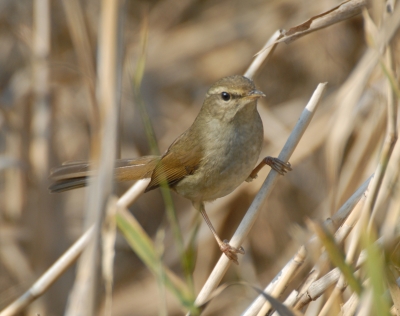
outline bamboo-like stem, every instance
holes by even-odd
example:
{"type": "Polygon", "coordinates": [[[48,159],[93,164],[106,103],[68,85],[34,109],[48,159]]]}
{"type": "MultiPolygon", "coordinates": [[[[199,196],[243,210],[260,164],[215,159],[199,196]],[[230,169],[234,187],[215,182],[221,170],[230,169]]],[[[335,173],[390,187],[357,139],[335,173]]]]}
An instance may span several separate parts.
{"type": "MultiPolygon", "coordinates": [[[[356,191],[342,206],[332,217],[327,219],[324,223],[325,226],[332,231],[342,225],[343,221],[347,218],[346,223],[338,229],[335,238],[342,240],[345,236],[345,234],[340,232],[344,227],[351,226],[351,223],[347,223],[348,220],[352,221],[350,217],[348,217],[349,213],[353,214],[356,207],[359,209],[363,203],[361,199],[363,196],[371,179],[371,177],[363,183],[356,191]]],[[[296,262],[300,263],[298,259],[299,254],[303,254],[308,246],[316,241],[316,237],[312,236],[308,242],[306,247],[302,246],[297,253],[275,277],[271,282],[264,290],[264,292],[269,293],[273,296],[279,293],[273,291],[277,285],[281,288],[284,288],[293,276],[297,270],[291,269],[289,268],[296,262]]],[[[262,307],[265,302],[265,298],[260,294],[253,302],[243,315],[245,316],[256,315],[262,307]]],[[[318,275],[316,267],[315,267],[310,271],[314,271],[297,294],[295,300],[293,300],[293,305],[302,297],[312,283],[317,279],[318,275]]],[[[267,311],[263,309],[264,315],[267,311]]],[[[301,260],[305,260],[304,256],[301,260]]],[[[299,263],[297,269],[300,267],[299,263]]]]}
{"type": "MultiPolygon", "coordinates": [[[[339,229],[335,236],[336,242],[339,243],[346,238],[350,231],[345,226],[353,228],[356,225],[356,233],[352,235],[349,248],[346,253],[346,263],[353,264],[354,258],[355,258],[358,244],[357,232],[357,228],[361,227],[360,222],[357,220],[360,218],[360,214],[365,202],[366,198],[368,194],[368,188],[364,195],[346,221],[345,225],[341,227],[342,230],[346,230],[346,236],[342,235],[339,229]],[[337,240],[337,236],[341,237],[341,241],[337,240]]],[[[331,308],[334,303],[339,295],[344,291],[347,285],[343,274],[341,274],[335,287],[322,309],[320,313],[321,316],[328,315],[331,308]]]]}
{"type": "MultiPolygon", "coordinates": [[[[345,223],[338,230],[335,235],[335,241],[340,244],[346,237],[350,232],[359,218],[360,213],[365,203],[366,195],[367,185],[370,185],[372,177],[371,177],[361,186],[363,189],[362,195],[359,195],[359,199],[356,205],[352,209],[351,215],[347,218],[345,223]]],[[[316,272],[312,274],[314,279],[307,283],[307,286],[303,286],[295,306],[296,309],[300,309],[310,302],[311,300],[317,298],[309,294],[310,288],[315,284],[316,280],[319,276],[319,272],[318,265],[315,265],[311,270],[316,272]]]]}
{"type": "MultiPolygon", "coordinates": [[[[102,229],[102,265],[101,267],[105,290],[105,315],[112,315],[112,296],[114,280],[115,243],[117,235],[117,227],[115,219],[115,215],[117,211],[117,206],[118,200],[116,196],[112,196],[108,202],[104,222],[102,229]]],[[[113,133],[115,154],[113,160],[116,158],[120,158],[120,149],[119,134],[121,98],[123,68],[123,51],[124,45],[123,41],[124,33],[125,12],[126,8],[125,4],[125,0],[121,0],[117,2],[118,6],[116,15],[119,17],[117,21],[116,34],[117,38],[116,42],[115,71],[115,85],[113,105],[114,107],[113,111],[115,116],[115,122],[113,122],[113,133]]]]}
{"type": "MultiPolygon", "coordinates": [[[[264,203],[276,182],[278,178],[278,172],[271,170],[243,219],[232,238],[229,244],[236,248],[240,247],[246,237],[250,231],[255,221],[258,214],[261,210],[264,203]]],[[[303,111],[296,125],[288,139],[278,158],[283,161],[288,161],[291,155],[295,149],[313,116],[319,101],[326,86],[326,82],[321,84],[319,84],[309,102],[303,111]]],[[[230,260],[224,255],[222,255],[199,294],[195,302],[197,306],[203,305],[214,290],[218,285],[230,264],[230,260]]]]}
{"type": "Polygon", "coordinates": [[[93,235],[93,226],[92,226],[49,268],[26,292],[3,310],[0,312],[0,316],[5,316],[16,315],[32,302],[43,294],[70,266],[79,256],[88,244],[93,235]]]}
{"type": "MultiPolygon", "coordinates": [[[[357,249],[359,245],[359,241],[367,226],[369,231],[372,229],[374,223],[374,219],[378,210],[376,206],[376,201],[382,185],[384,176],[391,156],[397,140],[397,106],[393,101],[394,92],[389,84],[388,107],[388,126],[385,141],[380,156],[380,160],[375,172],[375,176],[371,184],[370,192],[362,209],[361,215],[351,240],[349,249],[347,253],[346,262],[351,263],[355,255],[357,249]]],[[[389,29],[394,25],[398,25],[397,21],[392,19],[391,23],[386,23],[384,27],[380,30],[380,36],[376,38],[377,43],[377,47],[374,47],[375,59],[375,64],[380,58],[382,64],[382,59],[379,54],[383,51],[383,47],[388,44],[384,40],[385,37],[390,37],[391,35],[389,29]]],[[[321,314],[328,310],[334,298],[340,290],[335,290],[327,302],[321,314]]],[[[390,49],[386,47],[386,62],[391,69],[391,60],[390,49]]],[[[345,305],[348,306],[353,306],[350,310],[354,310],[355,306],[352,302],[357,299],[355,292],[352,297],[345,305]]],[[[341,287],[343,282],[342,277],[336,287],[341,287]]],[[[396,13],[399,17],[399,8],[397,8],[396,13]]],[[[367,13],[365,13],[365,18],[371,23],[368,19],[367,13]]]]}
{"type": "MultiPolygon", "coordinates": [[[[298,294],[299,293],[295,290],[293,291],[292,291],[283,303],[286,306],[292,306],[294,303],[298,294]]],[[[282,316],[276,311],[271,315],[274,316],[282,316]]]]}
{"type": "MultiPolygon", "coordinates": [[[[317,280],[312,283],[307,290],[305,295],[303,295],[303,299],[299,302],[302,304],[297,304],[294,308],[298,309],[302,308],[312,301],[317,300],[320,296],[324,294],[328,288],[339,281],[342,275],[339,268],[334,268],[323,276],[317,280]]],[[[358,270],[365,261],[366,259],[366,251],[362,251],[359,256],[354,269],[358,270]]],[[[344,289],[344,285],[342,284],[338,287],[344,289]]],[[[358,295],[355,293],[356,297],[358,295]]]]}
{"type": "Polygon", "coordinates": [[[282,32],[279,30],[273,34],[264,46],[261,51],[261,53],[257,54],[257,55],[251,64],[246,71],[244,75],[244,76],[249,78],[253,78],[255,74],[264,62],[268,56],[272,53],[273,49],[277,46],[276,41],[282,36],[282,32]]]}
{"type": "MultiPolygon", "coordinates": [[[[307,254],[306,247],[302,246],[290,262],[291,264],[284,267],[289,267],[285,271],[283,270],[278,282],[275,283],[272,290],[267,292],[268,293],[270,292],[272,297],[278,297],[283,292],[287,285],[295,274],[303,264],[307,254]]],[[[265,315],[270,311],[271,305],[269,301],[264,301],[261,310],[256,314],[260,316],[265,315]]],[[[252,310],[251,308],[246,311],[245,315],[252,315],[252,310]]],[[[258,305],[254,303],[254,308],[258,307],[258,305]]]]}
{"type": "Polygon", "coordinates": [[[97,261],[99,254],[100,234],[105,212],[105,207],[112,191],[113,168],[116,155],[116,144],[118,116],[117,97],[117,73],[116,69],[117,55],[117,39],[118,11],[119,1],[103,0],[102,5],[99,33],[99,55],[97,67],[98,78],[96,91],[100,117],[99,133],[93,134],[91,156],[93,163],[92,168],[99,171],[97,176],[92,178],[86,205],[87,215],[87,226],[94,224],[94,237],[83,253],[79,261],[75,282],[70,297],[66,315],[95,315],[95,300],[97,277],[97,261]]]}
{"type": "MultiPolygon", "coordinates": [[[[92,225],[47,271],[43,275],[21,296],[3,310],[0,312],[0,316],[14,315],[20,312],[29,304],[48,290],[49,287],[77,260],[79,256],[86,247],[94,235],[94,225],[92,225]]],[[[141,194],[142,195],[150,180],[148,179],[138,181],[127,191],[119,198],[116,204],[117,208],[125,209],[137,199],[141,194]]]]}

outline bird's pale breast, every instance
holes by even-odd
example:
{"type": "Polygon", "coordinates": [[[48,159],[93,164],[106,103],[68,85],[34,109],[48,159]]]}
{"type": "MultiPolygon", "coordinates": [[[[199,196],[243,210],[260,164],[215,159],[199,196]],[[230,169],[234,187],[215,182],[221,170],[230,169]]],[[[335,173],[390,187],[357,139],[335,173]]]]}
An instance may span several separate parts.
{"type": "Polygon", "coordinates": [[[263,139],[263,129],[261,119],[255,107],[252,115],[247,115],[245,119],[238,122],[229,123],[217,121],[210,121],[208,128],[203,130],[208,132],[203,137],[210,140],[205,142],[208,146],[205,150],[205,155],[199,167],[195,173],[182,179],[174,188],[179,194],[193,201],[210,201],[224,196],[230,193],[238,187],[250,174],[256,164],[261,150],[263,139]]]}

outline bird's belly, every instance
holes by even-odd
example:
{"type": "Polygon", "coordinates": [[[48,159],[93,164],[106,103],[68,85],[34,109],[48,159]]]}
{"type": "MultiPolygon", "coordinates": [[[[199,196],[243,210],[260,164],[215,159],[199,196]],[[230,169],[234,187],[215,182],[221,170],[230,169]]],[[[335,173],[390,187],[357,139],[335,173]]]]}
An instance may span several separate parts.
{"type": "Polygon", "coordinates": [[[186,177],[176,184],[174,189],[179,194],[193,201],[210,201],[224,196],[230,193],[234,190],[245,180],[246,180],[252,171],[258,159],[261,150],[262,140],[262,127],[259,133],[243,133],[234,139],[230,139],[211,149],[199,168],[194,174],[186,177]],[[251,134],[252,137],[246,138],[246,134],[251,134]]]}

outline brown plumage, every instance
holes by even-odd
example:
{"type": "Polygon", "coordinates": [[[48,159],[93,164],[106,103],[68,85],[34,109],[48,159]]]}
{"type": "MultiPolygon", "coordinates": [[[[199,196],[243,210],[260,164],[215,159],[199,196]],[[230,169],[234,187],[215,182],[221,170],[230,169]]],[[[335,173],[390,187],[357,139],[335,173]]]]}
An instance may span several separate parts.
{"type": "MultiPolygon", "coordinates": [[[[88,162],[81,162],[77,161],[77,162],[64,163],[62,166],[55,168],[51,171],[50,178],[54,182],[48,189],[53,193],[66,191],[86,186],[88,178],[93,175],[93,171],[90,170],[90,166],[88,162]]],[[[115,161],[115,177],[117,181],[129,181],[150,178],[153,171],[160,159],[160,156],[144,156],[139,158],[129,159],[120,159],[115,161]]]]}
{"type": "MultiPolygon", "coordinates": [[[[152,178],[146,190],[147,191],[157,188],[165,180],[173,190],[192,201],[195,208],[200,211],[211,230],[221,249],[231,260],[237,263],[237,253],[244,253],[242,248],[236,249],[220,239],[212,225],[204,209],[204,202],[214,200],[230,193],[243,182],[256,177],[258,171],[263,165],[267,164],[282,174],[290,169],[290,165],[286,164],[275,158],[268,157],[252,172],[258,159],[263,140],[263,125],[257,109],[257,99],[266,95],[256,89],[252,80],[242,76],[230,76],[222,79],[215,83],[208,91],[202,107],[192,126],[172,143],[164,155],[160,156],[146,156],[134,159],[122,159],[116,161],[115,170],[115,178],[119,181],[136,180],[146,178],[152,178]]],[[[52,192],[60,192],[81,187],[87,185],[87,178],[92,175],[87,162],[77,162],[63,165],[53,170],[51,174],[54,184],[49,187],[52,192]]]]}

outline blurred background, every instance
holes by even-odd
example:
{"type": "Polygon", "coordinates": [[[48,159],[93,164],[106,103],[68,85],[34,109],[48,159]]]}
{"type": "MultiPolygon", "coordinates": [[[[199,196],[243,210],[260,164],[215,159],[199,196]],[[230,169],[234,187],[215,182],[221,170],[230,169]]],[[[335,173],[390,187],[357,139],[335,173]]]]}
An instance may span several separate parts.
{"type": "MultiPolygon", "coordinates": [[[[47,190],[49,169],[67,161],[88,160],[91,134],[94,72],[101,2],[89,0],[79,2],[82,12],[90,58],[82,66],[71,36],[73,29],[68,22],[66,1],[50,1],[50,44],[48,58],[48,89],[45,98],[50,106],[46,115],[41,114],[38,66],[40,61],[35,38],[34,3],[30,1],[0,0],[0,151],[0,310],[24,292],[83,232],[86,188],[58,194],[49,194],[47,190]]],[[[243,280],[260,287],[265,286],[282,267],[306,238],[304,230],[306,217],[323,221],[373,172],[377,159],[377,150],[385,130],[384,113],[378,103],[364,102],[361,121],[373,121],[375,139],[359,160],[362,170],[340,187],[333,203],[330,197],[332,182],[328,174],[338,170],[330,170],[325,150],[330,131],[341,124],[334,119],[337,105],[332,97],[346,80],[366,49],[362,16],[357,16],[304,37],[289,44],[280,44],[254,78],[257,87],[268,96],[259,101],[259,111],[264,122],[265,140],[261,156],[277,156],[313,91],[320,82],[329,82],[321,107],[291,160],[293,171],[280,179],[245,243],[246,255],[241,257],[239,266],[231,266],[222,282],[243,280]]],[[[256,54],[277,29],[287,29],[337,5],[341,1],[248,0],[169,0],[139,1],[125,1],[122,34],[122,80],[118,157],[127,158],[151,154],[142,116],[134,99],[132,81],[142,51],[141,38],[144,22],[148,21],[148,34],[144,75],[141,85],[141,93],[153,126],[160,151],[165,151],[174,139],[189,127],[198,113],[208,87],[222,77],[234,74],[243,74],[256,54]]],[[[113,315],[157,315],[161,303],[156,280],[132,251],[120,235],[116,247],[113,315]]],[[[130,209],[149,235],[156,239],[162,250],[165,264],[181,276],[179,260],[170,229],[165,217],[164,202],[158,189],[143,195],[130,209]]],[[[220,237],[229,240],[269,171],[266,167],[252,183],[244,183],[233,193],[205,206],[220,237]]],[[[42,298],[30,306],[25,314],[62,315],[75,277],[73,265],[42,298]]],[[[207,226],[202,223],[197,239],[197,259],[194,277],[196,292],[200,289],[221,254],[207,226]]],[[[238,315],[258,294],[243,287],[230,287],[208,306],[204,315],[238,315]]],[[[187,237],[197,215],[190,202],[173,193],[173,197],[183,235],[187,237]]],[[[167,294],[168,315],[179,315],[183,313],[178,302],[167,294]]],[[[121,195],[132,183],[117,184],[116,193],[121,195]]],[[[103,305],[102,290],[99,290],[99,307],[103,305]]],[[[351,152],[351,140],[346,151],[351,152]]]]}

